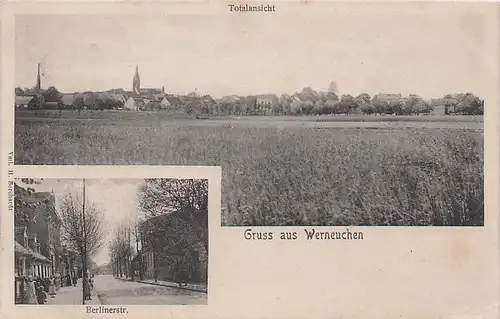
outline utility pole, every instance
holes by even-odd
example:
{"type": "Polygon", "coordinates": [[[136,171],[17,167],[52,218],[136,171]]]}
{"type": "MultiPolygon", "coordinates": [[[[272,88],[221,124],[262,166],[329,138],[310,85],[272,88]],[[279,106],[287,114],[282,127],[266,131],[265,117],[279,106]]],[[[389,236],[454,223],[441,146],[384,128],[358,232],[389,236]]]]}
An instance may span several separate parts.
{"type": "Polygon", "coordinates": [[[139,227],[137,226],[135,226],[136,247],[139,263],[139,277],[141,281],[143,280],[142,259],[142,246],[140,251],[139,249],[139,227]]]}
{"type": "Polygon", "coordinates": [[[82,296],[83,296],[82,300],[82,304],[85,305],[85,301],[86,297],[85,292],[85,283],[87,268],[87,253],[86,249],[87,244],[85,219],[85,203],[86,199],[85,194],[85,179],[83,179],[83,191],[82,224],[83,249],[82,266],[82,296]]]}
{"type": "Polygon", "coordinates": [[[134,276],[135,268],[133,264],[131,244],[131,228],[129,224],[128,229],[128,239],[129,257],[129,263],[130,267],[129,267],[131,275],[131,279],[134,280],[134,276]]]}

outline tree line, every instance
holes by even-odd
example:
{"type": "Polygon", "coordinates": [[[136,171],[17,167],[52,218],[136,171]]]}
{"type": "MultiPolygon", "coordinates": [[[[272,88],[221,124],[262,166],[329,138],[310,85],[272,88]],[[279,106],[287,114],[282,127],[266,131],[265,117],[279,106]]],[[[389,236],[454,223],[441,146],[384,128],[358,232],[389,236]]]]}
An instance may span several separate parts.
{"type": "MultiPolygon", "coordinates": [[[[429,114],[437,104],[445,109],[444,114],[484,115],[484,100],[471,93],[448,94],[439,99],[426,100],[415,94],[411,94],[406,97],[386,99],[378,95],[372,97],[367,93],[362,93],[356,96],[348,94],[339,95],[332,86],[328,92],[318,92],[309,87],[306,87],[292,95],[283,94],[279,97],[271,94],[264,100],[258,95],[244,96],[239,96],[233,99],[224,98],[216,101],[208,95],[201,96],[194,92],[189,93],[184,97],[183,102],[172,105],[169,110],[175,109],[189,115],[204,115],[211,116],[234,115],[317,115],[340,114],[385,114],[406,115],[429,114]]],[[[78,93],[70,105],[64,105],[62,101],[62,94],[54,87],[50,87],[46,91],[36,94],[27,107],[31,109],[38,109],[42,108],[84,110],[82,109],[101,110],[120,109],[124,107],[123,101],[86,91],[86,96],[78,93]]],[[[146,111],[160,109],[152,103],[146,104],[140,108],[146,111]]],[[[28,92],[16,87],[16,94],[21,95],[28,92]]]]}

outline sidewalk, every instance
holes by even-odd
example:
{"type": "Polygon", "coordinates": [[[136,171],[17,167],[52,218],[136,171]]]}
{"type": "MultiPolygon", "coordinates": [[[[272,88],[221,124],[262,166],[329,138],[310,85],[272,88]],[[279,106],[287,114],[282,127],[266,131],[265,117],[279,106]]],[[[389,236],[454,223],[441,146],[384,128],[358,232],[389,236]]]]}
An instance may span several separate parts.
{"type": "MultiPolygon", "coordinates": [[[[82,305],[82,298],[83,300],[81,281],[75,286],[65,287],[61,287],[59,291],[57,291],[55,298],[47,297],[46,305],[82,305]]],[[[95,290],[92,290],[91,299],[93,300],[86,300],[84,305],[100,305],[100,302],[95,290]]]]}
{"type": "MultiPolygon", "coordinates": [[[[176,288],[207,293],[207,285],[201,284],[195,284],[189,283],[186,285],[180,286],[176,283],[167,281],[158,280],[156,283],[154,279],[142,279],[144,280],[135,279],[134,281],[146,284],[163,286],[176,288]]],[[[132,280],[130,277],[126,278],[120,278],[118,277],[117,279],[129,281],[133,281],[132,280]]]]}

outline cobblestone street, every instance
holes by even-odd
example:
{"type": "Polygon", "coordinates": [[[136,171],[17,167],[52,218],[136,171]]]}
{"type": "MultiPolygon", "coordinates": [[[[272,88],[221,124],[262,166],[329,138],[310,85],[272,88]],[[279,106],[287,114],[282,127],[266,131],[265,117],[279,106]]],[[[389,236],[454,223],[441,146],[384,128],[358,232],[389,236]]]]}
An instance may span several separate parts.
{"type": "MultiPolygon", "coordinates": [[[[75,286],[65,287],[61,287],[54,298],[49,297],[48,295],[46,305],[82,305],[82,289],[81,278],[75,286]]],[[[101,304],[99,300],[95,291],[95,289],[92,293],[91,300],[86,300],[85,303],[87,305],[99,305],[101,304]]]]}
{"type": "Polygon", "coordinates": [[[97,293],[102,304],[117,305],[200,305],[207,304],[207,294],[203,292],[197,292],[179,288],[162,286],[124,280],[114,278],[112,275],[101,275],[94,278],[95,281],[94,286],[97,293]]]}

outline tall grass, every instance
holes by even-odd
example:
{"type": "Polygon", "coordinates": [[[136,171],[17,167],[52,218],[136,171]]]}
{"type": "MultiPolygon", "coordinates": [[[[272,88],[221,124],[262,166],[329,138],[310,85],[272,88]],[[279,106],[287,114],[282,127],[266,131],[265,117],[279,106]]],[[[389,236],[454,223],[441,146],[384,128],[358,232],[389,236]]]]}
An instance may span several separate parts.
{"type": "Polygon", "coordinates": [[[149,126],[100,124],[91,122],[73,122],[69,121],[28,123],[17,121],[15,130],[16,140],[15,164],[134,164],[169,165],[221,165],[223,173],[222,190],[222,225],[376,225],[380,226],[411,225],[460,226],[484,224],[483,133],[478,131],[410,129],[377,130],[367,129],[326,129],[229,126],[187,126],[164,123],[149,126]]]}

